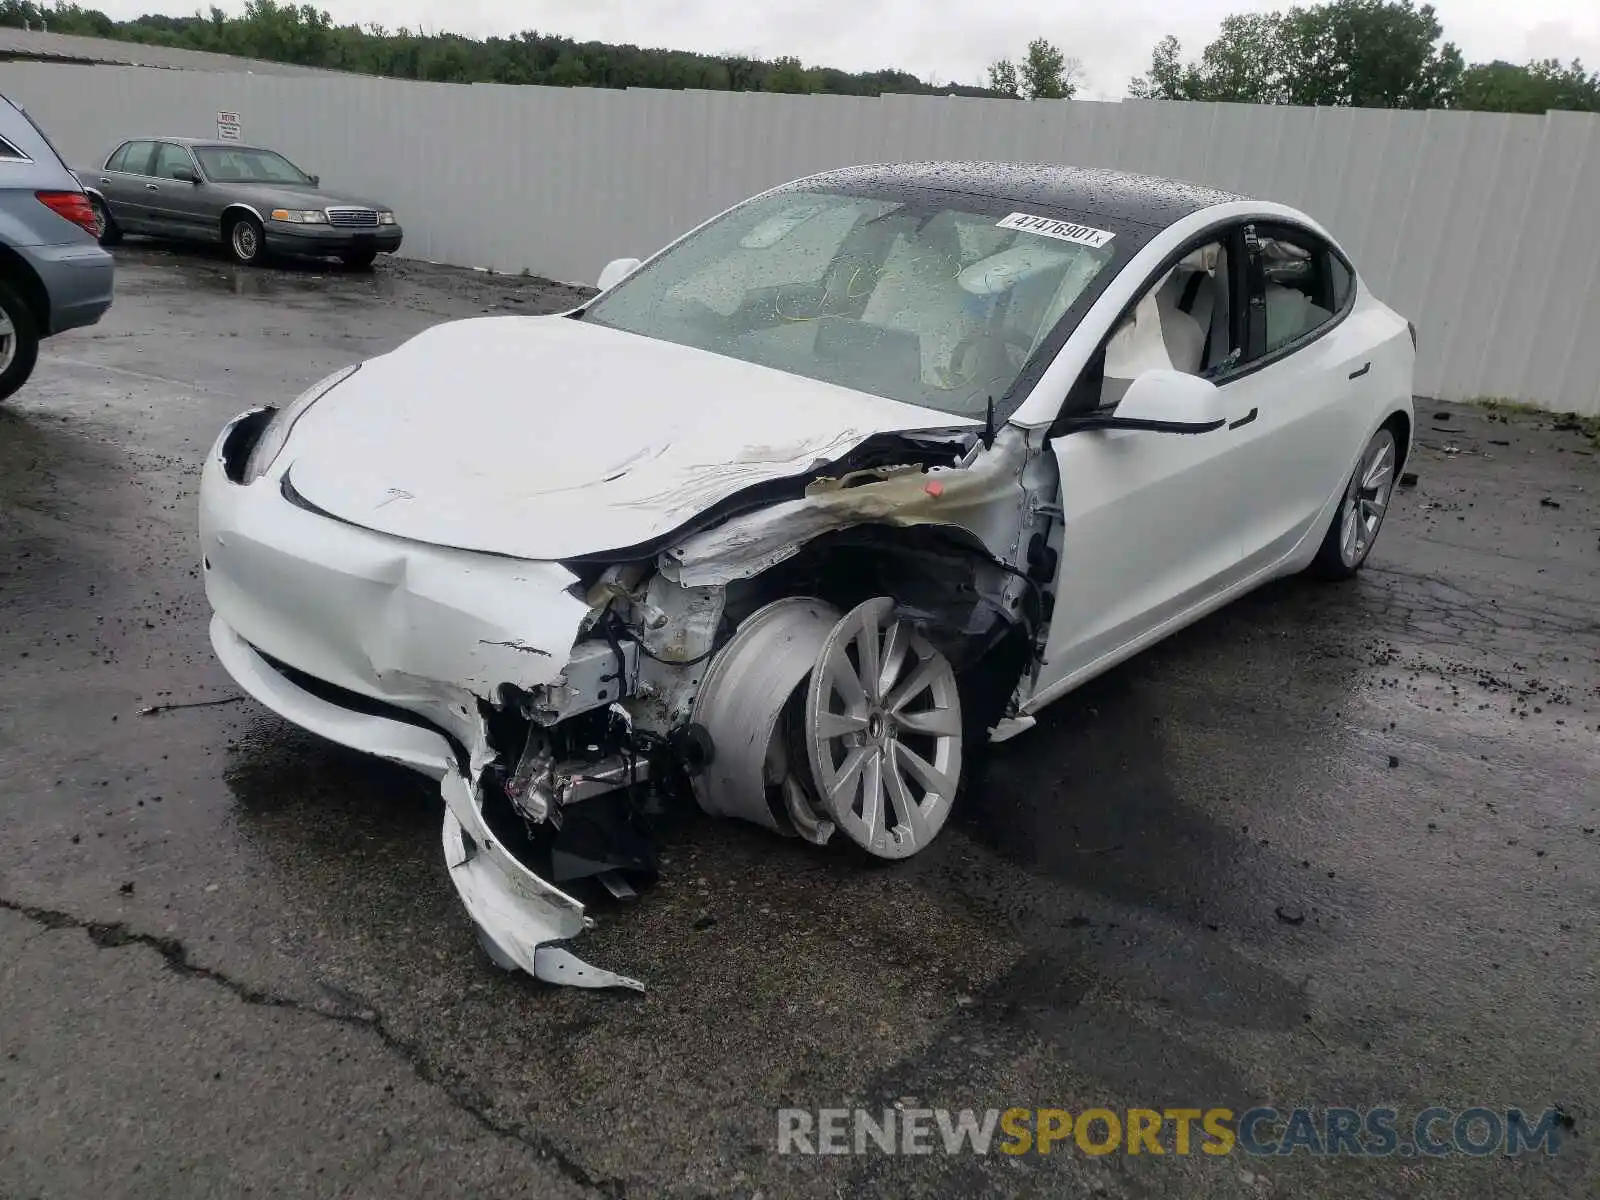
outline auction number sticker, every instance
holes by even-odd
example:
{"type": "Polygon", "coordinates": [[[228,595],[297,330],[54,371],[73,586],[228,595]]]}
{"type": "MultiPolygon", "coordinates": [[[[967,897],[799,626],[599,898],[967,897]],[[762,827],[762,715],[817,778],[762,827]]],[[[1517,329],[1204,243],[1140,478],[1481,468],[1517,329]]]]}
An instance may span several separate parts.
{"type": "Polygon", "coordinates": [[[1113,240],[1114,233],[1067,221],[1022,213],[1012,213],[998,222],[998,227],[1029,232],[1097,249],[1103,247],[1113,240]]]}

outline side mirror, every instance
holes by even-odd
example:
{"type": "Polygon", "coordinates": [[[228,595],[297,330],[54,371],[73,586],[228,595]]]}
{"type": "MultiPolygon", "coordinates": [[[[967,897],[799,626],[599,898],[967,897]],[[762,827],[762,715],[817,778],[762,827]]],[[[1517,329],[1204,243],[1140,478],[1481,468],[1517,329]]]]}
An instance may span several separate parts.
{"type": "Polygon", "coordinates": [[[1144,426],[1187,427],[1173,428],[1173,432],[1205,432],[1226,424],[1227,414],[1221,394],[1215,384],[1197,376],[1169,369],[1152,369],[1140,373],[1132,382],[1116,407],[1113,419],[1118,422],[1137,422],[1144,426]]]}
{"type": "Polygon", "coordinates": [[[174,170],[174,178],[180,181],[189,183],[197,186],[201,182],[198,175],[192,168],[184,167],[179,167],[174,170]]]}
{"type": "Polygon", "coordinates": [[[312,187],[316,187],[320,186],[320,175],[312,174],[308,176],[312,187]]]}
{"type": "Polygon", "coordinates": [[[598,289],[603,292],[610,289],[636,271],[643,264],[639,258],[619,258],[608,263],[601,273],[598,280],[598,289]]]}

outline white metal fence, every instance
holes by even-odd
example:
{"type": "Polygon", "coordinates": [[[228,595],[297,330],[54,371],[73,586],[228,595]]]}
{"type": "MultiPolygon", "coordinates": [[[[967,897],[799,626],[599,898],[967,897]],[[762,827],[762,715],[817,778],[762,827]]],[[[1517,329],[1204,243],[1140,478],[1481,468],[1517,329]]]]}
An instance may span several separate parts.
{"type": "Polygon", "coordinates": [[[1104,166],[1191,179],[1303,207],[1344,241],[1373,289],[1420,327],[1419,393],[1443,399],[1505,398],[1589,414],[1600,414],[1600,115],[1559,113],[1543,116],[1132,102],[1032,102],[920,97],[870,98],[430,84],[341,76],[290,77],[115,67],[0,63],[0,89],[35,113],[75,166],[95,162],[121,139],[138,134],[213,136],[219,110],[241,114],[244,139],[277,147],[329,182],[395,205],[406,229],[405,255],[589,283],[610,257],[646,253],[746,194],[813,171],[854,162],[938,158],[981,158],[1104,166]]]}

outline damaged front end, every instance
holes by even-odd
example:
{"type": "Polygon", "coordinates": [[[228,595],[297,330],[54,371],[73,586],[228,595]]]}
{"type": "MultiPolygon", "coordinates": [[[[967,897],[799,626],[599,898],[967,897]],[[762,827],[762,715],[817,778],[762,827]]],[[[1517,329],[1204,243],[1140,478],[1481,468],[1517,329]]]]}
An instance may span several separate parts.
{"type": "Polygon", "coordinates": [[[217,655],[251,694],[305,728],[434,775],[445,798],[443,841],[449,873],[493,961],[556,984],[643,989],[638,981],[584,964],[566,945],[593,924],[582,897],[628,899],[655,875],[657,819],[681,802],[821,845],[842,834],[876,856],[901,859],[924,848],[944,826],[974,745],[1017,709],[1050,602],[1037,553],[1048,542],[1054,462],[1023,430],[981,437],[974,431],[873,437],[844,460],[737,497],[656,543],[564,563],[535,563],[420,545],[326,519],[300,505],[287,520],[263,521],[210,464],[202,484],[202,533],[217,655]]]}

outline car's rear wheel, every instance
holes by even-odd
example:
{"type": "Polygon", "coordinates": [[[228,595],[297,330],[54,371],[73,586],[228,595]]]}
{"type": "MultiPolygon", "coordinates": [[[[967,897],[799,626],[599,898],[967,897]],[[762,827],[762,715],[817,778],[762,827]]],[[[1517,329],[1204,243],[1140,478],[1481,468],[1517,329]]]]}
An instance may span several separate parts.
{"type": "Polygon", "coordinates": [[[96,220],[96,236],[102,246],[114,246],[122,242],[122,232],[115,222],[105,201],[99,196],[91,194],[89,198],[96,220]]]}
{"type": "Polygon", "coordinates": [[[31,374],[36,362],[39,343],[39,328],[35,315],[22,296],[8,282],[0,281],[0,402],[21,388],[31,374]]]}
{"type": "Polygon", "coordinates": [[[366,250],[347,253],[342,256],[342,260],[347,267],[357,270],[364,270],[372,266],[377,256],[377,251],[366,250]]]}
{"type": "Polygon", "coordinates": [[[1349,481],[1311,568],[1313,574],[1324,579],[1336,580],[1352,578],[1365,563],[1381,529],[1397,481],[1398,449],[1394,432],[1386,426],[1377,432],[1370,441],[1349,481]]]}
{"type": "Polygon", "coordinates": [[[264,231],[260,222],[251,214],[240,214],[230,218],[225,230],[225,240],[230,253],[234,260],[243,265],[257,265],[265,259],[264,231]]]}

